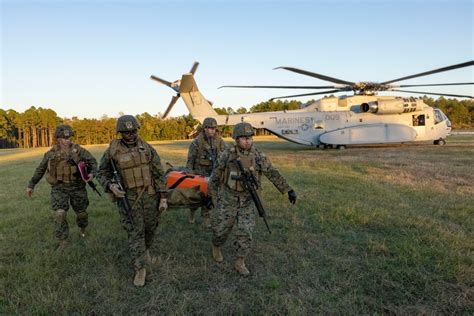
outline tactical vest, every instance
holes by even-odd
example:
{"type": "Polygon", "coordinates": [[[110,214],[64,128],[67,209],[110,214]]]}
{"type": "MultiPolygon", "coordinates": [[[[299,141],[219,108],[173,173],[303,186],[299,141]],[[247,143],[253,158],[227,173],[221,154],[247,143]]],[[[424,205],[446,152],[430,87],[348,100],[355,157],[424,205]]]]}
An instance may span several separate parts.
{"type": "Polygon", "coordinates": [[[151,176],[150,164],[152,157],[151,152],[147,144],[138,137],[136,146],[129,148],[122,144],[120,140],[113,140],[110,146],[110,157],[116,161],[120,170],[124,183],[125,188],[129,189],[138,188],[148,188],[150,192],[153,187],[152,174],[151,176]]]}
{"type": "MultiPolygon", "coordinates": [[[[195,164],[201,167],[208,168],[212,167],[216,160],[218,156],[218,154],[222,149],[222,142],[223,142],[221,137],[217,136],[212,140],[213,146],[211,146],[205,137],[204,132],[201,132],[197,139],[198,145],[198,149],[195,164]],[[215,152],[213,155],[213,150],[215,152]]],[[[197,166],[193,166],[194,168],[197,166]]]]}
{"type": "Polygon", "coordinates": [[[70,183],[75,181],[79,179],[78,171],[76,166],[70,159],[74,160],[76,163],[80,161],[79,152],[80,146],[74,143],[71,147],[69,154],[60,149],[60,145],[54,145],[52,149],[52,157],[48,161],[47,171],[46,178],[47,182],[53,185],[60,183],[70,183]]]}
{"type": "Polygon", "coordinates": [[[236,191],[241,192],[245,191],[242,181],[237,179],[241,177],[241,173],[237,164],[236,161],[238,158],[241,162],[244,170],[248,170],[253,173],[257,180],[259,188],[260,186],[260,172],[257,172],[256,167],[257,167],[256,160],[256,154],[254,150],[251,150],[248,155],[241,153],[236,144],[234,147],[229,150],[230,152],[229,159],[225,169],[223,173],[223,178],[221,182],[225,184],[229,188],[236,191]]]}

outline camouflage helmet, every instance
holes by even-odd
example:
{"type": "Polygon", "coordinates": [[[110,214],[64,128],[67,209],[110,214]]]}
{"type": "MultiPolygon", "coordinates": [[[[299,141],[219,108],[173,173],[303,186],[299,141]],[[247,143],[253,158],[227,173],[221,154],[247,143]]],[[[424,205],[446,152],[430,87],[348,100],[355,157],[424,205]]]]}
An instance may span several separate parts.
{"type": "Polygon", "coordinates": [[[116,132],[125,132],[135,130],[140,128],[140,124],[139,123],[135,117],[131,115],[124,115],[120,117],[119,117],[117,121],[116,128],[116,132]]]}
{"type": "Polygon", "coordinates": [[[211,117],[207,117],[209,118],[205,118],[202,125],[204,129],[205,128],[213,128],[211,127],[217,128],[217,123],[216,119],[215,119],[211,117]]]}
{"type": "Polygon", "coordinates": [[[254,134],[254,130],[251,124],[244,122],[235,125],[232,136],[233,139],[236,139],[240,137],[246,137],[253,136],[254,134]]]}
{"type": "Polygon", "coordinates": [[[61,124],[56,127],[54,134],[55,139],[62,138],[68,138],[74,136],[74,132],[71,126],[65,124],[61,124]]]}

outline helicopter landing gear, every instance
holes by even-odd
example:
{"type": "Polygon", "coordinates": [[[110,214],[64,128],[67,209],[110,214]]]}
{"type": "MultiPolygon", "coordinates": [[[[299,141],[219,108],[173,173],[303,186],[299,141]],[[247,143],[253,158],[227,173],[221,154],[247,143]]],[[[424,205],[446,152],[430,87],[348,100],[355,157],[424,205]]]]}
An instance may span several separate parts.
{"type": "Polygon", "coordinates": [[[443,146],[446,144],[446,141],[442,138],[439,139],[434,141],[435,146],[436,145],[443,146]]]}
{"type": "Polygon", "coordinates": [[[346,145],[341,145],[325,144],[321,143],[318,147],[320,149],[337,149],[342,150],[346,149],[346,145]]]}
{"type": "Polygon", "coordinates": [[[318,145],[319,150],[320,149],[325,149],[323,150],[327,149],[331,149],[332,147],[332,145],[328,144],[320,143],[322,144],[318,145]]]}

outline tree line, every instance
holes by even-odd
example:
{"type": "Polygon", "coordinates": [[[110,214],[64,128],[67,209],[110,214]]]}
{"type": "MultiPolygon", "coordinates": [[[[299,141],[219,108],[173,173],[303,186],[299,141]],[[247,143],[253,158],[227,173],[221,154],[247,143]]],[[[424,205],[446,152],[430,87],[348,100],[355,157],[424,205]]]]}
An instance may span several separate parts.
{"type": "MultiPolygon", "coordinates": [[[[6,110],[0,109],[0,148],[21,148],[50,147],[54,142],[54,131],[56,126],[61,123],[70,124],[75,131],[74,141],[79,144],[86,145],[108,143],[116,136],[115,128],[116,118],[111,118],[105,115],[99,119],[62,118],[52,109],[32,106],[21,114],[13,109],[6,110]]],[[[148,141],[161,140],[180,140],[192,138],[200,125],[189,114],[173,118],[161,119],[159,115],[152,115],[146,112],[136,116],[141,125],[140,134],[142,138],[148,141]]],[[[435,99],[424,96],[423,101],[428,105],[440,108],[450,119],[454,128],[474,128],[474,101],[468,100],[447,99],[442,97],[435,99]]],[[[229,107],[225,108],[214,108],[218,114],[239,114],[300,109],[304,104],[294,100],[288,101],[267,101],[256,104],[248,110],[242,107],[235,110],[229,107]]],[[[221,134],[225,137],[231,136],[233,127],[226,126],[220,128],[221,134]]],[[[266,130],[257,130],[257,135],[269,134],[266,130]]],[[[311,100],[306,105],[315,101],[311,100]]]]}

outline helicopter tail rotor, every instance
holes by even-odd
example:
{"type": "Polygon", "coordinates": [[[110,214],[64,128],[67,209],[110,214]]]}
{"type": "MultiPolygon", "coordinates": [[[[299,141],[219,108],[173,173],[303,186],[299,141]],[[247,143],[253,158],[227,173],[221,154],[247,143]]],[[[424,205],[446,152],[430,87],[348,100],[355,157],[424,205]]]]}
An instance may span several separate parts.
{"type": "MultiPolygon", "coordinates": [[[[154,80],[164,85],[169,87],[174,90],[177,94],[173,96],[167,108],[162,116],[163,119],[167,117],[173,107],[180,97],[180,93],[179,92],[180,90],[181,80],[177,80],[173,82],[171,82],[153,75],[152,76],[151,74],[150,79],[154,80]]],[[[193,76],[196,71],[200,63],[196,62],[195,61],[190,70],[190,72],[193,76]]]]}

